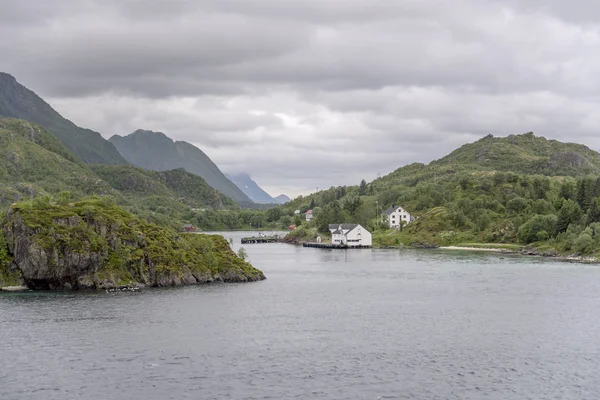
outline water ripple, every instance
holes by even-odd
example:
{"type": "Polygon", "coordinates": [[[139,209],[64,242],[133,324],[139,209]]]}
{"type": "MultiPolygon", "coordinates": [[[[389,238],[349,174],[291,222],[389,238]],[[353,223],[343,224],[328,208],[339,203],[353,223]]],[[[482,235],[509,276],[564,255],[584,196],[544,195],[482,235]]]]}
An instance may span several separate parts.
{"type": "Polygon", "coordinates": [[[0,296],[0,399],[200,399],[519,399],[600,399],[600,323],[596,315],[600,305],[600,270],[595,267],[516,257],[436,251],[374,251],[336,252],[274,244],[247,246],[251,261],[268,275],[267,281],[243,285],[218,285],[145,291],[135,296],[42,293],[0,296]]]}

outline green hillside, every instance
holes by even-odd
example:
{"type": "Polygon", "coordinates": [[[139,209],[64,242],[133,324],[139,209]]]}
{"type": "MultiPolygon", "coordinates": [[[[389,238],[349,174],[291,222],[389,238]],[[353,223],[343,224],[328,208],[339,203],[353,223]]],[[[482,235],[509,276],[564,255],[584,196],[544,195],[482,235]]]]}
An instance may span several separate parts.
{"type": "Polygon", "coordinates": [[[162,172],[149,171],[129,165],[89,165],[81,162],[53,136],[42,128],[26,121],[13,119],[0,119],[0,206],[6,206],[16,201],[47,195],[55,196],[62,192],[69,192],[72,199],[106,195],[114,197],[118,204],[151,221],[176,227],[187,221],[186,216],[194,209],[234,209],[239,208],[232,200],[212,188],[201,178],[182,169],[162,172]]]}
{"type": "Polygon", "coordinates": [[[61,191],[70,191],[75,196],[81,196],[95,194],[99,195],[104,194],[117,195],[106,182],[99,179],[87,166],[79,161],[53,136],[41,128],[26,121],[11,119],[0,119],[0,203],[7,204],[22,199],[50,193],[57,193],[61,191]]]}
{"type": "Polygon", "coordinates": [[[553,176],[563,175],[575,176],[587,173],[600,173],[600,154],[581,144],[565,143],[536,136],[532,133],[511,136],[498,138],[489,135],[474,143],[465,145],[439,160],[435,161],[431,165],[452,165],[469,166],[475,169],[478,168],[512,172],[553,176]]]}
{"type": "Polygon", "coordinates": [[[139,130],[131,134],[123,137],[116,135],[109,139],[128,162],[143,168],[156,171],[162,171],[182,168],[201,177],[212,187],[241,204],[246,203],[252,203],[249,197],[224,175],[206,154],[190,143],[178,141],[174,141],[162,133],[143,130],[139,130]]]}
{"type": "Polygon", "coordinates": [[[236,204],[231,199],[210,187],[203,179],[182,169],[160,172],[145,170],[141,168],[132,166],[117,166],[95,165],[90,168],[114,189],[119,191],[122,195],[133,200],[136,199],[156,196],[177,199],[181,205],[195,208],[208,207],[218,209],[225,208],[237,208],[236,204]]]}
{"type": "Polygon", "coordinates": [[[33,92],[17,82],[13,76],[0,72],[0,118],[19,118],[43,126],[46,130],[55,136],[73,153],[84,162],[94,164],[127,164],[125,160],[119,153],[113,144],[103,138],[99,133],[86,129],[80,128],[70,121],[64,118],[47,103],[33,92]]]}
{"type": "Polygon", "coordinates": [[[297,209],[304,211],[310,208],[314,209],[315,220],[310,224],[324,233],[329,223],[358,222],[375,230],[375,243],[380,246],[426,246],[480,244],[534,246],[543,252],[565,254],[600,254],[600,215],[598,202],[600,198],[600,181],[598,177],[600,154],[582,145],[549,140],[528,133],[500,138],[486,137],[474,143],[465,145],[446,156],[427,165],[418,163],[408,165],[370,183],[362,182],[359,186],[335,187],[293,200],[282,209],[282,213],[287,215],[297,209]],[[387,230],[377,217],[392,204],[401,205],[417,217],[416,221],[397,231],[387,230]]]}

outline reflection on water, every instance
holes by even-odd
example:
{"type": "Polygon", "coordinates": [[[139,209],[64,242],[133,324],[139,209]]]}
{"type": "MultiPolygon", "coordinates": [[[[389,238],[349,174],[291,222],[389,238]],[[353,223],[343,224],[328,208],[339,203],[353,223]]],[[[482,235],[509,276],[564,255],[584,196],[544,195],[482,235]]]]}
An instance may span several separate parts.
{"type": "MultiPolygon", "coordinates": [[[[252,263],[267,274],[266,282],[150,290],[138,293],[37,293],[0,295],[0,399],[285,399],[289,398],[350,399],[396,398],[401,399],[600,399],[599,367],[600,327],[597,314],[600,304],[600,270],[594,266],[494,254],[431,250],[320,250],[280,244],[245,245],[252,263]]],[[[240,249],[239,239],[249,233],[224,233],[234,239],[234,250],[240,249]]]]}

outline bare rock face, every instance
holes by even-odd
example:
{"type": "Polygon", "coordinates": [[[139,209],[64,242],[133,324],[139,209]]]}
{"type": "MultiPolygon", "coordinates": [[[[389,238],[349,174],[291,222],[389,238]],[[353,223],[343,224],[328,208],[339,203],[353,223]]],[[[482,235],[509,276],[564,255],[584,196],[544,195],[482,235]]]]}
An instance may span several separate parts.
{"type": "Polygon", "coordinates": [[[550,168],[563,168],[567,167],[576,168],[589,167],[593,165],[584,157],[580,154],[572,152],[558,152],[560,153],[555,153],[550,156],[548,163],[550,168]]]}
{"type": "MultiPolygon", "coordinates": [[[[4,231],[9,249],[26,285],[33,289],[49,289],[78,288],[78,277],[96,273],[102,265],[103,261],[107,255],[107,251],[94,251],[82,252],[78,249],[70,248],[66,246],[48,248],[35,240],[35,236],[38,231],[27,226],[19,214],[11,209],[7,218],[10,223],[5,227],[4,231]]],[[[76,226],[81,223],[79,216],[57,221],[57,223],[67,226],[76,226]]]]}

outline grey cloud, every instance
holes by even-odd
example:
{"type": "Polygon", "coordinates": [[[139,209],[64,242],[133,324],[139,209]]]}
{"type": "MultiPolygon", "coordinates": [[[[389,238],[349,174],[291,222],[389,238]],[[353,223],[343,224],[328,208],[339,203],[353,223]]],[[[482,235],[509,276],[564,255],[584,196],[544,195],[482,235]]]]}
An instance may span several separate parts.
{"type": "Polygon", "coordinates": [[[547,14],[559,19],[572,23],[596,23],[600,21],[600,3],[593,1],[576,1],[568,2],[560,0],[493,0],[500,4],[514,8],[525,12],[534,13],[542,13],[547,14]]]}
{"type": "Polygon", "coordinates": [[[507,24],[501,38],[494,27],[503,24],[492,14],[502,10],[483,1],[464,0],[460,16],[456,16],[456,7],[447,2],[419,3],[408,1],[301,2],[286,0],[278,3],[237,1],[211,2],[176,1],[170,8],[165,1],[87,2],[88,6],[73,6],[73,17],[50,14],[50,20],[61,23],[61,29],[51,31],[46,27],[26,26],[16,31],[12,62],[6,61],[0,65],[14,66],[56,96],[85,95],[110,90],[156,97],[211,93],[247,93],[266,85],[286,85],[298,90],[323,89],[331,91],[362,88],[377,89],[391,85],[448,86],[476,86],[491,91],[520,91],[556,85],[566,78],[565,66],[556,64],[551,43],[546,43],[533,26],[517,23],[507,24]],[[42,64],[45,75],[51,74],[53,84],[43,83],[37,76],[42,64]],[[161,17],[150,21],[144,15],[161,17]],[[283,19],[286,15],[297,18],[291,21],[283,19]],[[539,38],[533,41],[527,38],[532,34],[539,38]],[[38,43],[38,48],[32,49],[29,43],[38,43]],[[534,57],[530,51],[536,45],[534,57]]]}
{"type": "Polygon", "coordinates": [[[269,188],[285,187],[295,193],[370,179],[410,162],[437,159],[456,147],[489,133],[501,135],[531,131],[557,139],[584,142],[592,147],[600,147],[596,136],[600,61],[600,3],[582,0],[567,2],[555,0],[459,0],[455,1],[373,0],[333,1],[309,0],[200,0],[91,0],[83,2],[72,0],[0,0],[0,70],[15,74],[19,80],[43,96],[75,122],[108,135],[127,133],[139,128],[163,131],[175,139],[196,143],[225,170],[250,173],[259,182],[269,188]]]}

